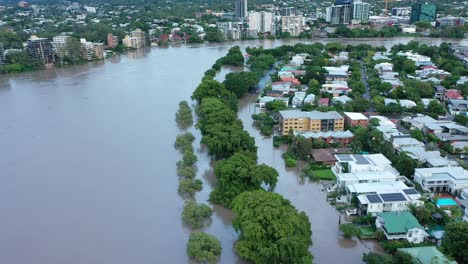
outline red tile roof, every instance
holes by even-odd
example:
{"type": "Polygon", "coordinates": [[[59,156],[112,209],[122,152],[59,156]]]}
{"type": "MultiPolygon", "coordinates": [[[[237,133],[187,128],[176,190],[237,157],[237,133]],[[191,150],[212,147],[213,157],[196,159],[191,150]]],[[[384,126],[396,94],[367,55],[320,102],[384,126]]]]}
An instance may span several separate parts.
{"type": "Polygon", "coordinates": [[[463,98],[458,90],[454,89],[450,89],[446,91],[445,96],[449,99],[463,99],[463,98]]]}
{"type": "Polygon", "coordinates": [[[295,85],[299,85],[301,84],[299,80],[296,78],[282,77],[281,80],[286,82],[290,82],[295,85]]]}
{"type": "Polygon", "coordinates": [[[328,98],[322,98],[318,100],[319,104],[325,105],[329,105],[330,99],[328,98]]]}

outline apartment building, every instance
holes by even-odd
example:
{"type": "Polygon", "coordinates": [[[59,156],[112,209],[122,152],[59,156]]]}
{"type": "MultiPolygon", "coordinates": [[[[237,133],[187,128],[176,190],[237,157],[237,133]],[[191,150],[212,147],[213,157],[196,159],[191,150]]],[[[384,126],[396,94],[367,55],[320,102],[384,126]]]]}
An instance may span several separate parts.
{"type": "Polygon", "coordinates": [[[146,47],[147,42],[146,33],[140,29],[137,29],[133,31],[132,30],[131,35],[126,35],[124,39],[123,40],[123,44],[127,47],[131,47],[137,49],[143,48],[146,47]]]}
{"type": "Polygon", "coordinates": [[[290,33],[291,36],[295,37],[299,36],[302,31],[303,31],[304,21],[304,17],[302,16],[283,16],[281,22],[282,20],[282,26],[281,28],[283,33],[290,33]]]}
{"type": "Polygon", "coordinates": [[[26,46],[26,50],[29,56],[35,60],[39,65],[52,65],[55,63],[56,59],[52,43],[49,39],[45,38],[39,38],[33,34],[28,41],[26,46]]]}
{"type": "Polygon", "coordinates": [[[280,111],[280,116],[279,121],[281,125],[281,131],[283,135],[287,135],[291,129],[298,132],[315,132],[338,131],[344,131],[344,118],[340,114],[335,111],[323,112],[316,111],[308,112],[303,112],[299,110],[288,110],[286,111],[280,111]]]}
{"type": "Polygon", "coordinates": [[[60,58],[64,58],[67,54],[66,49],[67,41],[71,37],[63,33],[61,34],[53,37],[52,46],[53,44],[54,51],[60,58]]]}
{"type": "Polygon", "coordinates": [[[107,39],[108,47],[111,48],[115,48],[118,44],[118,37],[113,35],[114,34],[109,33],[107,39]]]}

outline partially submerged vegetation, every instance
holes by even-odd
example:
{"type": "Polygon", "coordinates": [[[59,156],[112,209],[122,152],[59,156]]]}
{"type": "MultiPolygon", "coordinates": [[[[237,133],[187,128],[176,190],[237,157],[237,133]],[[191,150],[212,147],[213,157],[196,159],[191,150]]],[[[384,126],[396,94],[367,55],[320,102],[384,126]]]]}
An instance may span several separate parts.
{"type": "Polygon", "coordinates": [[[193,118],[192,111],[190,107],[187,102],[188,101],[181,101],[179,104],[179,109],[177,113],[176,114],[176,121],[179,127],[183,129],[187,129],[189,127],[193,125],[193,118]]]}
{"type": "Polygon", "coordinates": [[[205,263],[215,263],[217,262],[222,250],[221,244],[217,238],[211,235],[203,232],[196,232],[191,234],[188,243],[187,248],[187,252],[188,256],[200,262],[205,263]]]}

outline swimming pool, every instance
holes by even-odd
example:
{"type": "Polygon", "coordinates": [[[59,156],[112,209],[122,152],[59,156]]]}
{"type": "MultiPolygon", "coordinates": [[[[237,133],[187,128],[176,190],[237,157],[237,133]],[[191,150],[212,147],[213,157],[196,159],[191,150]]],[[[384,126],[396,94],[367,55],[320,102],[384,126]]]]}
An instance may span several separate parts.
{"type": "Polygon", "coordinates": [[[437,206],[440,207],[444,207],[455,206],[458,204],[451,198],[439,198],[437,201],[437,206]]]}

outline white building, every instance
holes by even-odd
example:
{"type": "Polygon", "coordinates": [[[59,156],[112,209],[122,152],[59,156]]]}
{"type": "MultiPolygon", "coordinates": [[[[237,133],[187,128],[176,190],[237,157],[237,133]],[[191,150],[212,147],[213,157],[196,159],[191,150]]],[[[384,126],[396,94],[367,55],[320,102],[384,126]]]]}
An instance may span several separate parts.
{"type": "Polygon", "coordinates": [[[302,31],[303,31],[304,23],[304,17],[302,16],[284,16],[281,18],[282,24],[281,28],[283,33],[288,33],[292,36],[295,37],[299,36],[302,31]]]}
{"type": "Polygon", "coordinates": [[[275,32],[274,13],[268,12],[263,11],[259,12],[252,11],[248,13],[248,19],[249,29],[254,30],[255,30],[259,33],[271,32],[273,35],[275,32]]]}
{"type": "Polygon", "coordinates": [[[461,193],[462,189],[468,188],[468,172],[462,167],[438,167],[434,168],[421,168],[415,169],[414,180],[421,185],[423,189],[432,192],[448,192],[457,195],[461,193]]]}
{"type": "Polygon", "coordinates": [[[357,196],[358,200],[358,215],[365,215],[370,214],[374,215],[378,213],[387,212],[391,212],[408,211],[411,205],[420,206],[424,204],[424,202],[419,200],[421,196],[414,188],[400,189],[398,187],[392,190],[391,188],[380,190],[376,185],[373,192],[369,191],[367,194],[362,194],[357,196]]]}
{"type": "Polygon", "coordinates": [[[52,43],[55,53],[61,58],[68,54],[66,54],[66,47],[67,41],[71,37],[63,33],[61,34],[53,37],[53,39],[52,43]]]}
{"type": "Polygon", "coordinates": [[[354,0],[351,7],[352,23],[360,23],[361,21],[365,21],[369,20],[369,15],[370,5],[371,4],[362,2],[362,0],[354,0]]]}
{"type": "Polygon", "coordinates": [[[341,155],[335,155],[337,161],[331,170],[335,175],[337,179],[337,185],[341,188],[346,188],[349,184],[366,183],[394,182],[402,179],[398,171],[391,166],[391,162],[382,154],[353,155],[339,154],[341,155]]]}
{"type": "Polygon", "coordinates": [[[420,225],[418,221],[410,212],[406,211],[399,212],[385,212],[377,214],[376,223],[376,228],[382,231],[385,235],[388,240],[397,240],[404,239],[409,242],[417,244],[423,242],[425,238],[429,236],[422,226],[420,225]]]}
{"type": "Polygon", "coordinates": [[[408,135],[404,136],[399,136],[393,137],[392,142],[393,147],[398,151],[401,151],[401,148],[406,147],[423,147],[426,145],[425,144],[413,138],[408,135]]]}

